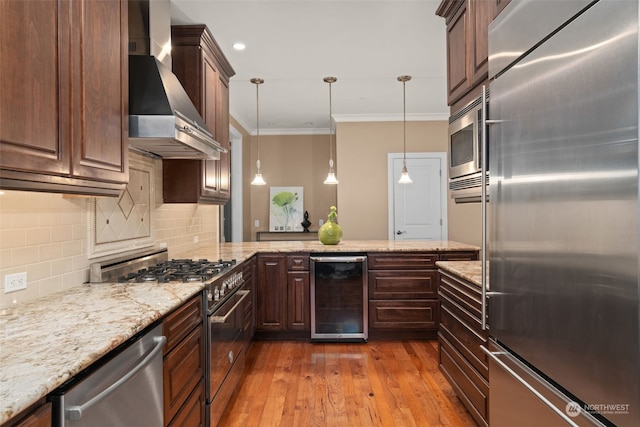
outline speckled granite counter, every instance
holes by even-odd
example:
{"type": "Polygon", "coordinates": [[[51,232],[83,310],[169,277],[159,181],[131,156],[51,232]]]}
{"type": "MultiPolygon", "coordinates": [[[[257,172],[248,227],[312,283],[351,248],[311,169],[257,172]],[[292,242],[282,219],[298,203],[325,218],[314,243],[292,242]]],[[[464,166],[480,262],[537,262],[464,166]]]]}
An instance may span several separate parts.
{"type": "Polygon", "coordinates": [[[318,241],[283,241],[261,242],[225,243],[214,248],[202,248],[182,254],[184,257],[191,258],[199,257],[211,259],[227,258],[235,258],[239,261],[245,259],[258,252],[272,253],[285,252],[404,252],[427,251],[462,251],[475,250],[479,251],[479,247],[453,241],[398,241],[376,240],[343,241],[336,245],[324,245],[318,241]]]}
{"type": "MultiPolygon", "coordinates": [[[[187,283],[153,284],[87,284],[53,294],[0,311],[0,424],[5,423],[18,414],[133,336],[181,305],[203,288],[202,282],[187,283]]],[[[172,258],[236,259],[240,263],[259,252],[395,252],[479,250],[478,247],[450,241],[433,242],[373,241],[346,241],[334,246],[326,246],[316,241],[228,243],[209,248],[200,248],[180,254],[172,258]]]]}
{"type": "MultiPolygon", "coordinates": [[[[482,278],[482,272],[481,261],[439,261],[435,264],[443,270],[462,278],[480,287],[482,278]]],[[[488,275],[489,267],[487,264],[487,275],[488,275]]],[[[487,282],[487,289],[489,285],[487,282]]],[[[488,283],[488,276],[487,280],[488,283]]]]}

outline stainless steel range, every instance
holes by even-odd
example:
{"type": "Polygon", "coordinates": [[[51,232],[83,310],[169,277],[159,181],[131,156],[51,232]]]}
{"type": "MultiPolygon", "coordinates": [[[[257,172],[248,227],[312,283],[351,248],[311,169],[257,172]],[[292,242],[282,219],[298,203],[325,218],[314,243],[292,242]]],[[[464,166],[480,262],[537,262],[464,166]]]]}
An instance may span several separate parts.
{"type": "Polygon", "coordinates": [[[92,283],[117,282],[146,283],[193,282],[198,281],[203,282],[203,309],[206,314],[204,328],[206,332],[205,343],[205,372],[206,426],[216,426],[228,402],[240,379],[244,369],[245,349],[251,336],[247,326],[247,317],[251,316],[252,304],[251,289],[245,283],[241,266],[233,259],[212,261],[204,259],[175,259],[169,260],[167,250],[163,249],[120,258],[112,259],[107,262],[91,264],[90,277],[92,283]]]}

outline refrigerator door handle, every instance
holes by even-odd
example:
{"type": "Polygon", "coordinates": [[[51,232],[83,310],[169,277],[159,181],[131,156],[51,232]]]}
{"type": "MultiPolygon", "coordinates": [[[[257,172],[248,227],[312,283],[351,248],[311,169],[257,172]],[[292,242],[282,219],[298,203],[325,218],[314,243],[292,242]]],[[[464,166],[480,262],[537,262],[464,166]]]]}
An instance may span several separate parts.
{"type": "Polygon", "coordinates": [[[487,303],[486,299],[487,285],[486,271],[487,257],[487,241],[486,237],[487,229],[486,219],[487,199],[486,189],[487,155],[487,100],[486,85],[482,85],[481,106],[482,104],[481,125],[481,156],[482,160],[481,169],[481,224],[482,222],[481,239],[482,254],[481,265],[481,313],[482,319],[481,330],[487,330],[487,303]]]}
{"type": "Polygon", "coordinates": [[[522,385],[530,391],[535,396],[539,399],[555,413],[559,416],[569,425],[573,427],[581,427],[574,422],[571,418],[556,407],[544,396],[539,392],[525,380],[515,372],[501,360],[499,359],[498,355],[510,355],[506,352],[491,352],[485,346],[480,346],[480,349],[485,353],[496,363],[522,385]]]}

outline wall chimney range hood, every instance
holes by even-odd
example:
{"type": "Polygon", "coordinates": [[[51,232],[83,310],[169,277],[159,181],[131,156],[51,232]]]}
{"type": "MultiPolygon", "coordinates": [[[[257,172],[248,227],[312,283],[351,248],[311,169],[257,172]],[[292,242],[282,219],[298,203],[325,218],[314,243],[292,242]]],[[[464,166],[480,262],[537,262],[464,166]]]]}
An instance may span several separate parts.
{"type": "Polygon", "coordinates": [[[168,159],[207,159],[216,160],[220,158],[220,152],[227,152],[215,139],[177,78],[170,69],[170,58],[162,48],[170,45],[170,21],[169,2],[165,0],[142,0],[129,2],[130,25],[129,62],[129,144],[131,148],[151,155],[168,159]]]}

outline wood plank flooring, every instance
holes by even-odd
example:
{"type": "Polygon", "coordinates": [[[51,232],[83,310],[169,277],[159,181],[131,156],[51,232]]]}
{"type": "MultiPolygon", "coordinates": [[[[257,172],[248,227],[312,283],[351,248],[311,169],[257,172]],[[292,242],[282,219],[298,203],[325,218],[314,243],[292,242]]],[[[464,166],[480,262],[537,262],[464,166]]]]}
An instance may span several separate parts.
{"type": "Polygon", "coordinates": [[[247,368],[240,388],[230,402],[219,424],[223,427],[281,426],[291,427],[378,426],[382,427],[429,426],[475,427],[476,425],[438,369],[437,341],[413,341],[354,343],[321,343],[266,341],[254,341],[247,355],[247,368]]]}

